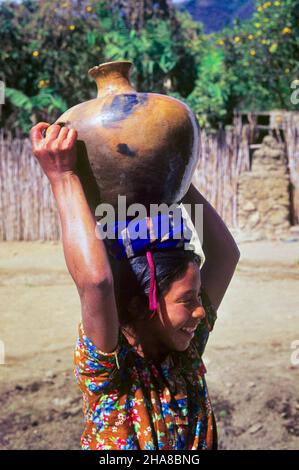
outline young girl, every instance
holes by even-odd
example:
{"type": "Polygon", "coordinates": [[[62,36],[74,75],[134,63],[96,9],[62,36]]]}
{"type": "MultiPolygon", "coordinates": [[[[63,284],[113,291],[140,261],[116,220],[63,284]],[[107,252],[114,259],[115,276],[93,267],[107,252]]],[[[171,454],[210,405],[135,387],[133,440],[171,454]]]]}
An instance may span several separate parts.
{"type": "Polygon", "coordinates": [[[61,219],[64,252],[67,266],[76,284],[81,299],[82,315],[75,355],[75,375],[83,395],[85,426],[81,441],[83,449],[137,449],[148,450],[185,449],[215,449],[217,445],[216,426],[204,376],[205,372],[202,356],[208,337],[216,318],[216,313],[232,277],[239,259],[239,250],[221,218],[192,185],[183,202],[191,204],[203,204],[203,228],[205,263],[201,270],[199,257],[191,251],[180,249],[156,251],[148,248],[145,253],[117,262],[109,258],[104,242],[96,236],[96,222],[87,202],[80,180],[76,172],[76,131],[40,122],[31,131],[33,151],[50,181],[61,219]]]}

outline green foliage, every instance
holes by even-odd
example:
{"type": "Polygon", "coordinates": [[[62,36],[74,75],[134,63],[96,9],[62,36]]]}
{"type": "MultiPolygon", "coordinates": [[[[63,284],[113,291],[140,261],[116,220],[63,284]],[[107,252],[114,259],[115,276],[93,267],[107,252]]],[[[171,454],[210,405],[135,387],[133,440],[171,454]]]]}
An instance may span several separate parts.
{"type": "Polygon", "coordinates": [[[270,110],[275,108],[296,109],[290,100],[292,81],[299,78],[299,0],[286,0],[263,2],[257,1],[256,10],[252,18],[243,22],[235,21],[233,28],[223,30],[221,34],[204,35],[202,25],[194,21],[188,13],[163,13],[162,17],[155,13],[154,2],[136,28],[127,25],[135,22],[134,10],[131,11],[132,21],[127,21],[116,0],[90,0],[42,1],[26,0],[17,4],[6,0],[0,4],[0,78],[5,80],[7,86],[6,103],[2,108],[2,123],[11,128],[22,128],[25,133],[38,120],[54,121],[67,108],[96,96],[96,86],[87,76],[87,70],[97,64],[113,60],[126,59],[135,63],[132,80],[138,91],[149,91],[168,94],[184,101],[194,110],[201,126],[216,128],[231,122],[233,110],[270,110]]]}
{"type": "Polygon", "coordinates": [[[10,101],[13,106],[22,112],[17,114],[15,125],[21,128],[27,133],[30,129],[31,125],[36,119],[36,114],[43,113],[47,116],[52,114],[54,111],[58,111],[60,114],[67,110],[67,104],[60,96],[55,94],[51,88],[41,89],[36,96],[29,97],[20,91],[12,88],[6,88],[6,96],[10,101]]]}
{"type": "Polygon", "coordinates": [[[222,51],[215,49],[214,45],[207,43],[203,57],[198,70],[198,77],[194,89],[187,99],[187,102],[195,113],[201,127],[215,127],[227,117],[228,111],[226,106],[230,90],[228,77],[225,72],[224,55],[222,51]]]}
{"type": "Polygon", "coordinates": [[[6,1],[0,4],[0,35],[2,39],[0,54],[0,69],[8,88],[16,90],[7,92],[7,104],[3,109],[3,123],[12,128],[21,126],[25,133],[32,124],[41,119],[53,122],[65,106],[69,107],[95,97],[96,93],[96,86],[87,76],[88,69],[100,63],[120,59],[129,59],[133,61],[135,68],[132,79],[139,91],[148,90],[165,93],[169,90],[186,96],[193,88],[196,72],[194,55],[199,53],[189,46],[185,48],[184,44],[190,41],[191,33],[194,39],[201,28],[189,19],[188,26],[190,30],[184,32],[176,18],[161,19],[154,17],[148,20],[140,31],[128,30],[120,12],[115,13],[110,2],[104,0],[96,1],[78,0],[37,2],[32,0],[26,0],[19,5],[6,1]],[[188,70],[189,79],[180,71],[183,69],[188,70]],[[17,96],[17,91],[23,94],[23,98],[17,96]],[[49,102],[51,94],[53,99],[49,102]]]}
{"type": "Polygon", "coordinates": [[[224,52],[226,70],[231,72],[233,78],[231,92],[238,107],[247,110],[268,110],[276,108],[295,109],[290,100],[291,91],[290,86],[292,81],[298,77],[299,73],[299,0],[280,0],[280,1],[264,2],[258,1],[254,15],[250,20],[240,24],[236,22],[233,30],[225,30],[223,36],[218,40],[218,44],[224,52]]]}
{"type": "Polygon", "coordinates": [[[188,97],[187,102],[196,112],[200,125],[213,128],[232,122],[232,114],[235,109],[246,111],[266,111],[278,108],[290,110],[299,109],[290,101],[291,93],[291,83],[299,77],[299,0],[282,0],[270,2],[257,2],[255,12],[251,19],[243,22],[235,21],[233,28],[224,29],[221,34],[208,35],[204,38],[203,55],[197,69],[197,78],[194,89],[188,97]]]}
{"type": "MultiPolygon", "coordinates": [[[[43,119],[53,122],[59,115],[61,109],[65,107],[64,102],[69,107],[94,96],[95,88],[87,78],[87,72],[90,67],[105,60],[102,52],[103,42],[101,38],[104,32],[101,22],[105,20],[108,14],[103,5],[101,9],[101,18],[95,14],[95,7],[91,6],[90,2],[82,1],[63,2],[53,1],[36,2],[31,0],[27,0],[17,5],[11,2],[0,3],[0,35],[2,39],[0,54],[0,69],[8,87],[22,92],[35,102],[38,96],[38,102],[31,114],[21,107],[16,108],[9,95],[7,104],[4,108],[3,118],[7,127],[19,127],[20,123],[24,131],[38,120],[43,119]],[[53,99],[49,101],[52,93],[53,99]]],[[[98,7],[104,2],[96,2],[98,7]]]]}
{"type": "Polygon", "coordinates": [[[196,62],[192,61],[195,51],[189,51],[182,46],[187,38],[181,34],[174,34],[170,20],[161,20],[154,18],[147,21],[143,29],[138,33],[134,30],[127,32],[124,28],[120,28],[120,31],[112,31],[105,34],[104,39],[105,44],[104,55],[112,60],[126,59],[134,61],[135,69],[132,77],[136,84],[138,90],[150,90],[154,92],[166,92],[165,83],[168,77],[176,85],[175,87],[184,93],[180,86],[182,82],[181,73],[181,69],[188,66],[189,70],[189,79],[192,79],[192,68],[194,77],[196,62]]]}

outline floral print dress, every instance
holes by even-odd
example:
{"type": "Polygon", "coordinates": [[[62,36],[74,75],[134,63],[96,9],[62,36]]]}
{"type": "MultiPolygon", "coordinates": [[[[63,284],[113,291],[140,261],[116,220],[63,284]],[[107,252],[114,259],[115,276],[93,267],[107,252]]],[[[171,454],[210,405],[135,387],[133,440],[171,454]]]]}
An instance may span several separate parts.
{"type": "Polygon", "coordinates": [[[207,294],[203,292],[202,299],[206,314],[206,322],[199,325],[187,350],[182,352],[172,351],[158,367],[152,360],[143,358],[120,331],[118,348],[113,353],[102,353],[86,336],[81,323],[79,327],[79,333],[75,353],[75,377],[83,395],[83,409],[85,426],[81,441],[82,449],[102,450],[195,450],[215,448],[216,427],[205,379],[205,368],[202,357],[208,337],[216,319],[216,313],[208,298],[207,294]]]}

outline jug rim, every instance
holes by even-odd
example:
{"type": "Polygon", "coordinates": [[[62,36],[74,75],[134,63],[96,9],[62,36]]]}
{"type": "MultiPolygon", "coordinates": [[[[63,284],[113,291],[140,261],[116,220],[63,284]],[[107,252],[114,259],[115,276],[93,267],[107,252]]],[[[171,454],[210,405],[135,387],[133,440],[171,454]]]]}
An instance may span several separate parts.
{"type": "Polygon", "coordinates": [[[89,77],[90,76],[94,78],[100,72],[107,68],[109,68],[109,66],[118,65],[116,66],[126,65],[131,67],[127,67],[129,71],[133,65],[134,65],[132,61],[126,60],[117,60],[115,61],[111,61],[103,63],[100,64],[95,66],[88,70],[89,77]]]}

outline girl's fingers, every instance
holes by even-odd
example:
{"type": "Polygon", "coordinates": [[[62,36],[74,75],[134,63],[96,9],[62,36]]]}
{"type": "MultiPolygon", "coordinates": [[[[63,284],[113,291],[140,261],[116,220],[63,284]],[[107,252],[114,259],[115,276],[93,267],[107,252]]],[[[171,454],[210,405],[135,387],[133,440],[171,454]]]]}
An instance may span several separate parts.
{"type": "Polygon", "coordinates": [[[77,131],[74,129],[70,129],[67,136],[66,141],[66,145],[72,147],[74,145],[77,138],[77,131]]]}
{"type": "Polygon", "coordinates": [[[33,144],[34,145],[38,144],[44,137],[43,133],[50,125],[49,123],[45,122],[40,122],[33,127],[30,132],[31,140],[33,144]]]}
{"type": "Polygon", "coordinates": [[[68,134],[69,130],[68,128],[64,127],[63,126],[60,130],[59,134],[57,138],[58,141],[63,142],[68,134]]]}
{"type": "Polygon", "coordinates": [[[61,151],[71,149],[74,147],[77,137],[77,131],[74,129],[70,129],[66,127],[62,127],[58,124],[49,125],[51,124],[45,122],[41,122],[32,128],[30,133],[31,137],[34,154],[37,156],[37,153],[44,148],[47,148],[47,145],[52,147],[52,151],[55,150],[61,149],[61,151]],[[46,134],[46,137],[43,136],[46,134]]]}
{"type": "Polygon", "coordinates": [[[48,141],[53,140],[57,138],[61,129],[61,126],[56,124],[52,124],[47,130],[46,135],[46,140],[48,141]]]}

